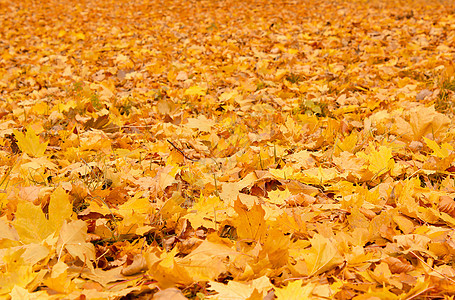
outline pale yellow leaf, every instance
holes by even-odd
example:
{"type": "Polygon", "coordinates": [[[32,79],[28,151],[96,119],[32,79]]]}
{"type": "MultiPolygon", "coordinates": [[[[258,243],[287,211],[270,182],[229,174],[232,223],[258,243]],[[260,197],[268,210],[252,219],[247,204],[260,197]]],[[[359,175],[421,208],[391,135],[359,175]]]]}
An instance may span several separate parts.
{"type": "Polygon", "coordinates": [[[95,259],[95,249],[93,244],[86,242],[87,238],[87,227],[86,223],[80,220],[76,220],[69,223],[68,224],[65,220],[60,231],[60,235],[57,244],[57,248],[60,253],[64,248],[74,257],[78,257],[82,262],[95,259]]]}
{"type": "Polygon", "coordinates": [[[50,199],[49,208],[49,223],[54,229],[58,231],[61,227],[63,223],[66,219],[70,218],[73,212],[72,205],[69,200],[69,196],[62,187],[58,187],[51,195],[50,199]]]}
{"type": "Polygon", "coordinates": [[[193,86],[185,90],[184,95],[193,96],[202,96],[206,94],[207,90],[208,89],[195,85],[197,86],[193,86]]]}
{"type": "Polygon", "coordinates": [[[303,253],[304,258],[309,272],[309,276],[320,274],[333,268],[339,265],[343,262],[343,258],[338,251],[333,242],[329,239],[319,234],[315,234],[311,241],[312,247],[308,251],[303,253]]]}
{"type": "Polygon", "coordinates": [[[279,288],[275,288],[274,292],[278,300],[303,300],[310,299],[311,293],[316,285],[309,283],[303,286],[301,285],[305,282],[302,280],[295,280],[288,283],[285,287],[279,288]]]}
{"type": "Polygon", "coordinates": [[[20,237],[20,241],[26,244],[31,243],[40,243],[44,240],[51,234],[54,232],[54,228],[51,227],[40,207],[35,206],[33,203],[27,202],[20,202],[17,207],[16,215],[13,224],[20,237]]]}
{"type": "Polygon", "coordinates": [[[196,118],[188,118],[188,122],[185,126],[189,128],[198,129],[205,132],[210,132],[212,127],[216,124],[215,123],[212,119],[207,119],[204,115],[200,115],[196,118]]]}
{"type": "Polygon", "coordinates": [[[25,135],[21,132],[17,130],[13,130],[15,137],[17,140],[17,144],[21,150],[29,155],[34,157],[38,157],[43,156],[49,142],[43,142],[45,143],[40,142],[39,136],[37,136],[34,130],[29,126],[25,135]]]}

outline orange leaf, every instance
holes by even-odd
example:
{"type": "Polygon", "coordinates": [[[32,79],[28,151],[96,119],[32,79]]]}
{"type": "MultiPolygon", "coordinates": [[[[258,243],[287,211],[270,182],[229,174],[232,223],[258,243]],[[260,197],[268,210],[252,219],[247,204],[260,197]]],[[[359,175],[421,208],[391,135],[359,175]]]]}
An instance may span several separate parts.
{"type": "Polygon", "coordinates": [[[261,205],[255,203],[251,209],[252,210],[248,210],[247,206],[242,203],[238,198],[234,203],[234,209],[238,215],[234,222],[235,226],[236,224],[238,238],[249,242],[254,241],[258,242],[263,240],[266,232],[266,223],[264,218],[265,212],[261,205]]]}

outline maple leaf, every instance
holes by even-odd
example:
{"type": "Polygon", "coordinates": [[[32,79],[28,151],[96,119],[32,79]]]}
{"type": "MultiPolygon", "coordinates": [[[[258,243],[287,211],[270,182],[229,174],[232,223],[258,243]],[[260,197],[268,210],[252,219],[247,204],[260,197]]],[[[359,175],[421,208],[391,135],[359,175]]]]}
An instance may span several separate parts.
{"type": "Polygon", "coordinates": [[[358,156],[365,159],[369,161],[368,171],[369,170],[378,177],[392,169],[394,165],[394,161],[392,158],[392,150],[384,146],[380,146],[377,150],[373,150],[372,145],[370,146],[370,150],[369,156],[364,153],[357,153],[358,156]]]}
{"type": "Polygon", "coordinates": [[[79,259],[84,262],[95,259],[95,249],[93,244],[87,242],[87,226],[85,222],[78,220],[68,223],[65,221],[60,231],[59,238],[57,244],[57,248],[59,253],[61,254],[64,248],[74,257],[79,259]]]}
{"type": "Polygon", "coordinates": [[[13,223],[16,230],[20,238],[20,241],[24,243],[40,243],[44,240],[51,234],[55,232],[55,228],[49,226],[49,222],[40,208],[36,206],[29,202],[20,202],[17,207],[16,217],[13,223]],[[30,226],[31,223],[34,226],[30,226]]]}
{"type": "Polygon", "coordinates": [[[3,262],[6,271],[2,271],[2,276],[0,276],[0,295],[6,295],[16,286],[24,288],[34,279],[36,275],[33,271],[31,265],[25,263],[22,257],[21,257],[25,250],[26,249],[20,249],[15,251],[9,250],[9,253],[3,256],[3,262]]]}
{"type": "Polygon", "coordinates": [[[340,7],[327,1],[275,1],[270,5],[249,1],[192,1],[190,6],[178,0],[171,4],[189,9],[169,9],[153,0],[147,2],[118,0],[114,6],[101,0],[90,2],[90,9],[99,14],[84,14],[88,4],[33,5],[33,1],[3,1],[0,8],[4,20],[0,33],[9,43],[0,56],[0,155],[0,297],[17,299],[58,297],[103,299],[151,296],[158,298],[271,299],[315,298],[360,299],[366,298],[397,299],[435,298],[455,293],[453,285],[454,270],[450,263],[455,243],[450,228],[455,227],[454,128],[455,65],[452,58],[454,19],[437,1],[410,0],[397,6],[395,1],[354,1],[340,7]],[[130,7],[136,13],[127,15],[133,26],[121,26],[130,7]],[[61,16],[55,25],[47,16],[61,16]],[[207,23],[207,12],[217,17],[207,23]],[[28,12],[27,24],[23,25],[24,12],[28,12]],[[242,20],[227,24],[222,20],[242,20]],[[90,20],[96,16],[96,29],[90,20]]]}
{"type": "Polygon", "coordinates": [[[237,234],[240,239],[244,239],[248,241],[255,241],[257,242],[262,241],[266,233],[266,222],[264,218],[265,212],[261,205],[256,204],[249,210],[247,206],[243,204],[240,200],[236,200],[234,204],[234,210],[237,212],[238,216],[234,223],[237,224],[237,234]]]}
{"type": "Polygon", "coordinates": [[[433,151],[434,155],[442,159],[447,158],[452,151],[454,150],[452,145],[451,145],[447,143],[443,143],[442,145],[438,145],[436,142],[425,137],[423,138],[428,147],[433,151]]]}
{"type": "Polygon", "coordinates": [[[161,288],[169,288],[173,287],[178,284],[189,284],[192,282],[192,278],[185,268],[178,263],[178,259],[176,258],[177,250],[176,246],[168,253],[162,253],[159,258],[153,257],[155,255],[149,254],[146,257],[147,263],[150,275],[156,280],[161,288]]]}
{"type": "Polygon", "coordinates": [[[283,235],[282,231],[276,229],[272,229],[267,232],[267,236],[264,243],[263,247],[258,256],[261,259],[266,257],[270,262],[272,268],[278,268],[287,264],[288,262],[289,251],[289,247],[291,243],[288,236],[283,235]]]}
{"type": "Polygon", "coordinates": [[[238,96],[238,92],[236,90],[232,90],[234,91],[224,92],[222,93],[219,98],[220,101],[228,101],[233,98],[236,98],[238,96]]]}
{"type": "Polygon", "coordinates": [[[275,294],[277,297],[277,299],[309,299],[312,291],[314,289],[315,285],[310,283],[303,286],[302,287],[303,281],[304,280],[295,280],[293,281],[288,283],[285,287],[281,288],[275,288],[275,294]]]}
{"type": "Polygon", "coordinates": [[[60,229],[64,221],[72,216],[72,206],[69,201],[69,198],[65,191],[59,186],[51,195],[49,205],[49,212],[50,216],[48,220],[40,208],[29,202],[22,202],[18,204],[15,220],[14,220],[13,224],[19,235],[21,241],[25,243],[40,243],[52,234],[60,229]],[[31,228],[30,224],[35,224],[31,228]]]}
{"type": "Polygon", "coordinates": [[[21,151],[30,155],[34,157],[39,157],[43,156],[49,142],[41,143],[39,138],[34,131],[30,125],[26,131],[25,135],[21,132],[17,130],[13,130],[15,136],[17,140],[17,143],[21,151]]]}
{"type": "Polygon", "coordinates": [[[199,118],[188,118],[188,123],[185,125],[190,128],[195,128],[200,130],[201,131],[210,132],[211,129],[215,124],[214,120],[208,119],[203,115],[201,115],[197,117],[199,118]]]}
{"type": "Polygon", "coordinates": [[[118,207],[118,212],[123,218],[123,224],[126,228],[136,224],[138,225],[142,225],[146,223],[148,214],[151,210],[150,204],[149,200],[143,197],[143,193],[137,193],[128,201],[118,207]]]}
{"type": "Polygon", "coordinates": [[[196,85],[197,86],[193,86],[185,90],[184,95],[195,96],[204,96],[206,93],[207,89],[196,85]]]}
{"type": "Polygon", "coordinates": [[[45,279],[44,282],[47,286],[60,293],[65,293],[74,290],[75,286],[73,282],[68,280],[68,273],[67,271],[69,267],[63,261],[59,261],[52,267],[52,271],[50,276],[45,279]]]}
{"type": "Polygon", "coordinates": [[[319,274],[328,270],[342,263],[343,262],[343,258],[340,254],[331,240],[326,238],[319,234],[316,234],[310,241],[312,246],[309,250],[302,253],[308,269],[309,275],[319,274]]]}
{"type": "Polygon", "coordinates": [[[415,109],[414,109],[409,122],[411,125],[414,135],[414,140],[419,140],[421,137],[431,133],[432,135],[437,136],[449,126],[450,120],[448,117],[442,114],[435,111],[434,107],[420,107],[415,109]]]}
{"type": "Polygon", "coordinates": [[[272,191],[271,191],[268,193],[269,199],[270,202],[274,204],[281,205],[287,202],[285,200],[289,198],[291,195],[291,194],[288,189],[286,189],[283,191],[278,190],[272,191]]]}
{"type": "Polygon", "coordinates": [[[73,212],[73,207],[69,200],[69,196],[66,192],[62,187],[58,187],[50,196],[49,209],[49,222],[50,226],[56,230],[59,230],[66,219],[70,218],[73,212]]]}
{"type": "Polygon", "coordinates": [[[261,293],[263,298],[266,293],[272,286],[269,279],[265,276],[256,279],[249,282],[238,282],[230,281],[227,285],[213,281],[209,282],[210,286],[210,289],[215,291],[219,294],[209,297],[215,299],[237,299],[239,300],[244,299],[248,299],[255,291],[261,293]]]}
{"type": "Polygon", "coordinates": [[[226,264],[226,259],[234,260],[239,254],[238,252],[225,245],[209,242],[211,241],[203,241],[200,245],[189,254],[179,261],[179,265],[185,268],[194,281],[200,281],[211,280],[218,277],[222,273],[228,271],[226,264]]]}

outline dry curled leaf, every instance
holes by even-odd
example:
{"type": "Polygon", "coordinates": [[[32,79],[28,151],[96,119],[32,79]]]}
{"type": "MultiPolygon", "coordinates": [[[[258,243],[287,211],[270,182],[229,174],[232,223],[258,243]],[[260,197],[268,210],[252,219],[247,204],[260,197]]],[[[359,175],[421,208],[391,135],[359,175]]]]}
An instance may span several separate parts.
{"type": "Polygon", "coordinates": [[[439,198],[439,200],[438,209],[442,212],[444,212],[454,217],[455,217],[455,201],[452,197],[444,195],[439,198]]]}
{"type": "Polygon", "coordinates": [[[370,220],[372,220],[375,216],[376,218],[376,213],[373,211],[372,210],[361,207],[360,209],[359,209],[362,214],[367,218],[370,220]]]}
{"type": "Polygon", "coordinates": [[[384,258],[382,261],[386,262],[388,265],[390,270],[393,274],[400,273],[407,273],[415,269],[414,268],[408,261],[397,259],[399,258],[392,257],[391,256],[384,258]]]}
{"type": "Polygon", "coordinates": [[[128,276],[132,275],[137,274],[147,269],[147,264],[146,260],[142,254],[136,254],[133,259],[132,263],[126,266],[122,269],[121,274],[128,276]]]}
{"type": "Polygon", "coordinates": [[[290,196],[286,199],[286,203],[291,206],[307,206],[312,204],[316,202],[316,198],[304,193],[298,193],[300,194],[290,196]]]}

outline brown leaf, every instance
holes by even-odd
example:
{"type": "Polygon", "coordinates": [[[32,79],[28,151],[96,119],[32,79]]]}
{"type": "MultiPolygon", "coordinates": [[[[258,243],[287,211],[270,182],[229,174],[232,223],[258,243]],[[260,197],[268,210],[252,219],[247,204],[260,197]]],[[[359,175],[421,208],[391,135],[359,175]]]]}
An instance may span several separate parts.
{"type": "Polygon", "coordinates": [[[129,199],[127,190],[125,188],[121,187],[117,187],[113,189],[109,192],[109,193],[105,199],[105,202],[112,205],[116,206],[120,205],[124,203],[129,199]]]}
{"type": "Polygon", "coordinates": [[[396,273],[406,273],[411,271],[415,269],[414,268],[408,261],[401,260],[397,258],[393,257],[388,257],[382,260],[387,263],[389,266],[390,271],[395,274],[396,273]]]}
{"type": "Polygon", "coordinates": [[[112,133],[120,130],[120,128],[112,123],[110,123],[109,115],[104,115],[96,119],[92,118],[85,122],[84,125],[84,129],[87,130],[91,128],[94,129],[98,129],[108,133],[112,133]]]}
{"type": "Polygon", "coordinates": [[[449,196],[444,195],[439,198],[440,203],[439,201],[438,207],[439,211],[444,212],[452,216],[453,217],[455,217],[455,202],[453,198],[449,196]]]}
{"type": "Polygon", "coordinates": [[[432,95],[433,93],[430,91],[426,89],[425,89],[421,91],[416,95],[416,100],[420,101],[425,99],[427,97],[432,95]]]}

